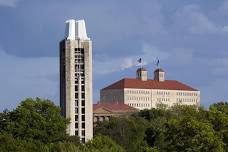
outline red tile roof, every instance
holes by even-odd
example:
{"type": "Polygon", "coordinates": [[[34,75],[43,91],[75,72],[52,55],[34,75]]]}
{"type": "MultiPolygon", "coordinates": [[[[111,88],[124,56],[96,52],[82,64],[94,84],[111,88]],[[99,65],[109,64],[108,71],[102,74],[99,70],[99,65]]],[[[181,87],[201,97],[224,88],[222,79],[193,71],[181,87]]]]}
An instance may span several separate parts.
{"type": "Polygon", "coordinates": [[[138,110],[125,104],[121,103],[97,103],[99,104],[94,104],[93,107],[93,111],[95,111],[100,108],[103,108],[107,110],[112,112],[125,113],[130,112],[134,112],[138,111],[138,110]]]}
{"type": "Polygon", "coordinates": [[[194,91],[198,91],[198,90],[191,87],[175,80],[165,80],[164,82],[160,82],[156,80],[152,80],[142,81],[138,79],[130,78],[125,78],[112,84],[102,89],[102,90],[113,89],[133,88],[136,89],[153,89],[170,90],[177,90],[194,91]]]}

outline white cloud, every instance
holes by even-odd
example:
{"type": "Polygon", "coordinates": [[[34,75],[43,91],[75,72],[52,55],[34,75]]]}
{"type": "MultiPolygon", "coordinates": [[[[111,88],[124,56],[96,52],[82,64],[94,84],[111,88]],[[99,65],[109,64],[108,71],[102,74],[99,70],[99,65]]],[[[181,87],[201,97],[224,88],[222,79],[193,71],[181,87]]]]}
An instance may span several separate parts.
{"type": "Polygon", "coordinates": [[[15,7],[17,3],[19,0],[0,0],[0,6],[14,7],[15,7]]]}
{"type": "Polygon", "coordinates": [[[145,65],[156,62],[157,58],[159,58],[159,60],[164,60],[168,58],[169,56],[169,54],[158,49],[146,43],[144,43],[142,47],[142,49],[141,54],[126,56],[125,57],[113,58],[105,55],[101,55],[95,56],[94,64],[95,74],[106,74],[118,71],[124,70],[131,67],[140,65],[139,64],[137,59],[142,58],[142,64],[145,65]]]}
{"type": "Polygon", "coordinates": [[[1,91],[0,100],[1,105],[0,107],[0,111],[6,108],[14,108],[19,102],[25,98],[30,97],[39,97],[52,99],[57,100],[58,98],[58,58],[42,57],[44,58],[22,58],[9,55],[0,49],[0,67],[1,71],[0,80],[0,93],[1,91]]]}

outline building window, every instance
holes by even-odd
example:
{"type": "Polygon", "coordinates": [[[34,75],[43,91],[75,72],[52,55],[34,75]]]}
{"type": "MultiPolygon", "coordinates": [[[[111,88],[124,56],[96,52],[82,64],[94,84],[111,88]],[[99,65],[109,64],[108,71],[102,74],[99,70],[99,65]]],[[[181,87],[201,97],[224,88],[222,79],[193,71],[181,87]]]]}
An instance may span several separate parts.
{"type": "Polygon", "coordinates": [[[85,100],[82,100],[82,106],[85,106],[85,100]]]}
{"type": "Polygon", "coordinates": [[[78,115],[75,115],[75,121],[78,121],[78,115]]]}
{"type": "Polygon", "coordinates": [[[82,121],[85,121],[85,115],[82,115],[82,121]]]}
{"type": "Polygon", "coordinates": [[[82,128],[85,128],[85,123],[83,121],[82,126],[82,128]]]}
{"type": "Polygon", "coordinates": [[[75,108],[75,113],[78,113],[78,108],[75,108]]]}
{"type": "Polygon", "coordinates": [[[85,108],[82,108],[82,113],[85,114],[85,108]]]}
{"type": "Polygon", "coordinates": [[[82,136],[85,136],[85,130],[82,130],[82,136]]]}
{"type": "Polygon", "coordinates": [[[85,86],[83,84],[81,87],[82,91],[85,91],[85,86]]]}

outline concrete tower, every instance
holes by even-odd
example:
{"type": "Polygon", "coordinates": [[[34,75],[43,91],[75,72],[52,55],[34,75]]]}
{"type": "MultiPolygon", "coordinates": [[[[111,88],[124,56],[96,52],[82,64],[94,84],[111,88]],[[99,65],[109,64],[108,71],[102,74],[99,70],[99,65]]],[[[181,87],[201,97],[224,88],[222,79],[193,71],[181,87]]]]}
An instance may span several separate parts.
{"type": "Polygon", "coordinates": [[[65,39],[60,42],[60,103],[62,115],[70,119],[70,123],[67,128],[67,133],[70,135],[74,135],[79,136],[81,142],[85,142],[93,138],[93,129],[92,104],[93,106],[92,97],[92,44],[91,40],[87,36],[85,24],[84,20],[77,20],[79,21],[71,20],[67,20],[66,23],[66,32],[65,39]]]}

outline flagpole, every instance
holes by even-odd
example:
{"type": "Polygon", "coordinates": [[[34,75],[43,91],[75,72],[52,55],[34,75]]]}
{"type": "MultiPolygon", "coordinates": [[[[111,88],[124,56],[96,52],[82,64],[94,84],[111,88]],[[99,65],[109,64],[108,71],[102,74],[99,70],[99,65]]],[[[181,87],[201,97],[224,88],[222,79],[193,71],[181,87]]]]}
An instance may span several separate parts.
{"type": "Polygon", "coordinates": [[[158,69],[159,67],[159,65],[160,61],[157,57],[156,66],[158,69]]]}

